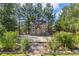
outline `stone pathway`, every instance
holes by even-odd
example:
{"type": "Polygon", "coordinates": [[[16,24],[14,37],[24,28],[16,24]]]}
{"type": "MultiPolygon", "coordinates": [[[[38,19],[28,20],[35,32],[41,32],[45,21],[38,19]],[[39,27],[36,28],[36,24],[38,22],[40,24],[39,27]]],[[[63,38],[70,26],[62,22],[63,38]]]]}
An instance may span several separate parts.
{"type": "Polygon", "coordinates": [[[52,38],[50,37],[38,36],[28,36],[28,39],[30,43],[30,49],[28,51],[29,55],[31,55],[35,56],[33,55],[38,56],[36,55],[40,56],[44,54],[44,53],[48,53],[49,52],[48,43],[47,42],[52,38]]]}
{"type": "Polygon", "coordinates": [[[49,51],[47,43],[31,43],[30,48],[28,51],[29,55],[42,55],[44,53],[48,53],[49,51]]]}
{"type": "Polygon", "coordinates": [[[51,40],[51,37],[49,36],[34,36],[28,35],[28,38],[29,42],[47,42],[51,40]]]}

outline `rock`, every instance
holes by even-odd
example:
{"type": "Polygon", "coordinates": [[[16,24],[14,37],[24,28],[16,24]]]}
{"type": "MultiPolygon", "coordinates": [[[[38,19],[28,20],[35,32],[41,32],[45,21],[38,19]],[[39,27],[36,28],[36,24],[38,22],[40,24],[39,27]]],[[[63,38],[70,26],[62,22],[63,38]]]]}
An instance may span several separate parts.
{"type": "Polygon", "coordinates": [[[66,51],[66,53],[74,53],[71,51],[66,51]]]}
{"type": "MultiPolygon", "coordinates": [[[[30,45],[30,49],[29,50],[31,54],[42,54],[50,52],[49,51],[48,47],[48,43],[46,43],[47,39],[46,40],[47,37],[34,36],[30,36],[28,37],[29,39],[30,45]]],[[[47,38],[50,39],[50,37],[47,38]]]]}
{"type": "Polygon", "coordinates": [[[51,37],[47,36],[34,36],[28,35],[29,42],[47,42],[51,40],[51,37]]]}
{"type": "Polygon", "coordinates": [[[53,51],[49,52],[52,53],[56,53],[53,51]]]}
{"type": "Polygon", "coordinates": [[[35,55],[39,54],[42,54],[50,52],[49,51],[49,50],[46,43],[41,43],[37,42],[39,43],[31,43],[30,45],[30,49],[28,50],[31,54],[32,56],[32,54],[34,55],[37,54],[35,55]]]}
{"type": "Polygon", "coordinates": [[[65,51],[57,51],[55,52],[60,54],[62,53],[65,53],[65,51]]]}
{"type": "Polygon", "coordinates": [[[3,49],[0,49],[1,52],[3,52],[3,49]]]}
{"type": "Polygon", "coordinates": [[[79,53],[79,50],[73,50],[74,53],[79,53]]]}
{"type": "Polygon", "coordinates": [[[39,51],[35,50],[34,49],[33,53],[37,54],[41,53],[39,51]]]}

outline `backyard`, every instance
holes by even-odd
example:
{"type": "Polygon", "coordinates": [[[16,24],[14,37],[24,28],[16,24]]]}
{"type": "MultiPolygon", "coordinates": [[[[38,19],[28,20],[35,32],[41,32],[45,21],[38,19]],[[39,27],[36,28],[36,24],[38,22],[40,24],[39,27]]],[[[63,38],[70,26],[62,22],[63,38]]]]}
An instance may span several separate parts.
{"type": "Polygon", "coordinates": [[[44,8],[43,4],[44,6],[44,3],[22,3],[24,4],[18,3],[3,3],[1,4],[0,2],[0,56],[33,56],[31,55],[36,56],[79,56],[79,3],[67,3],[62,10],[58,17],[56,16],[57,14],[55,13],[54,6],[50,3],[46,3],[44,8]]]}

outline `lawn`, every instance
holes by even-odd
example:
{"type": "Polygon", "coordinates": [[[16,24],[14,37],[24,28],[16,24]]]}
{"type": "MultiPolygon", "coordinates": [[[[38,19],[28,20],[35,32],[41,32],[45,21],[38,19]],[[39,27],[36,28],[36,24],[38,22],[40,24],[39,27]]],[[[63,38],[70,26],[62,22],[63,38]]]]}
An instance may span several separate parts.
{"type": "Polygon", "coordinates": [[[24,54],[5,54],[1,53],[0,56],[27,56],[24,54]]]}
{"type": "Polygon", "coordinates": [[[46,54],[43,56],[79,56],[79,54],[70,54],[66,53],[68,54],[46,54]]]}
{"type": "MultiPolygon", "coordinates": [[[[79,54],[43,54],[45,55],[40,55],[43,56],[79,56],[79,54]]],[[[29,55],[21,54],[2,54],[4,53],[0,54],[0,56],[27,56],[29,55]]],[[[36,56],[37,56],[37,55],[36,54],[36,56]]]]}

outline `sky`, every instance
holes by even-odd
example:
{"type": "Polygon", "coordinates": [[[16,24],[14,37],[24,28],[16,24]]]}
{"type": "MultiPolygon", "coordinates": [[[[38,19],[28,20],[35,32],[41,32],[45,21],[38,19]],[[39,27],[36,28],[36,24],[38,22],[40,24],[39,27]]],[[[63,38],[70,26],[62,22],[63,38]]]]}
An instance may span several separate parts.
{"type": "Polygon", "coordinates": [[[62,13],[62,9],[66,6],[69,6],[69,3],[55,3],[51,4],[53,5],[53,10],[54,8],[53,12],[56,13],[56,19],[60,18],[59,17],[59,13],[60,15],[62,13]]]}
{"type": "MultiPolygon", "coordinates": [[[[53,5],[53,13],[57,14],[54,16],[56,16],[55,19],[57,20],[58,19],[60,14],[62,13],[62,9],[66,6],[69,6],[71,4],[69,3],[50,3],[52,7],[53,5]]],[[[44,8],[46,5],[46,3],[42,4],[43,6],[44,8]]]]}

